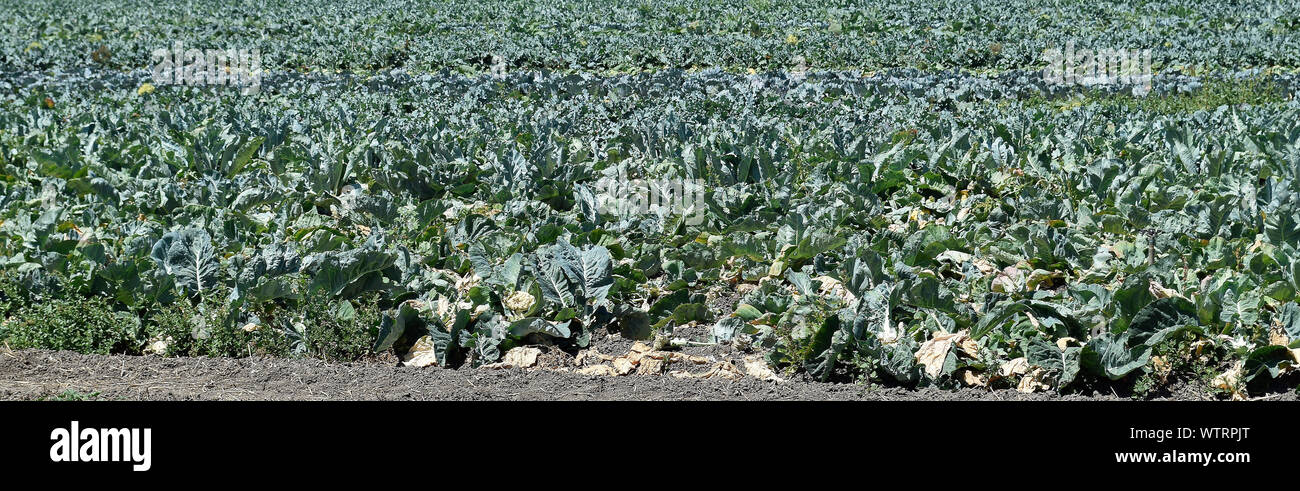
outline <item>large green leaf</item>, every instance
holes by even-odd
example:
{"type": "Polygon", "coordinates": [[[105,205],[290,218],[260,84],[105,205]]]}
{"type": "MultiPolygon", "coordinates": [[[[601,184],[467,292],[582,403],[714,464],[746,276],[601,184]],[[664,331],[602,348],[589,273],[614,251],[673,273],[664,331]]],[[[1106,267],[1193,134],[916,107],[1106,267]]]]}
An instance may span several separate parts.
{"type": "Polygon", "coordinates": [[[1231,324],[1249,326],[1257,324],[1259,320],[1259,309],[1261,297],[1257,290],[1245,290],[1229,289],[1224,293],[1218,320],[1226,324],[1231,324]]]}
{"type": "Polygon", "coordinates": [[[1300,247],[1300,214],[1290,207],[1283,207],[1270,214],[1266,215],[1264,223],[1264,232],[1270,242],[1276,245],[1287,244],[1300,247]]]}
{"type": "Polygon", "coordinates": [[[320,253],[309,256],[303,260],[302,271],[311,276],[309,288],[314,291],[323,291],[332,296],[338,296],[347,290],[353,292],[359,289],[348,287],[361,284],[364,280],[369,282],[361,290],[370,289],[378,278],[372,274],[393,266],[396,259],[395,255],[383,250],[381,240],[373,236],[360,248],[320,253]],[[368,281],[366,275],[372,275],[368,281]]]}
{"type": "Polygon", "coordinates": [[[570,337],[571,333],[568,321],[557,323],[538,318],[526,318],[513,322],[509,327],[509,332],[512,336],[521,337],[534,333],[539,333],[562,339],[570,337]]]}
{"type": "Polygon", "coordinates": [[[218,262],[209,234],[201,229],[187,229],[168,233],[154,244],[151,255],[165,273],[174,277],[177,287],[186,289],[194,293],[199,293],[214,286],[217,282],[218,262]]]}
{"type": "Polygon", "coordinates": [[[1025,353],[1027,360],[1030,364],[1042,367],[1056,374],[1057,382],[1057,388],[1063,388],[1071,384],[1076,380],[1081,368],[1081,360],[1082,348],[1075,346],[1070,346],[1061,351],[1054,343],[1038,338],[1034,338],[1026,342],[1025,353]]]}
{"type": "Polygon", "coordinates": [[[570,283],[576,286],[582,297],[593,305],[598,305],[603,303],[613,283],[611,258],[607,248],[600,246],[591,247],[580,250],[572,246],[566,241],[561,241],[557,246],[556,261],[563,270],[570,283]]]}
{"type": "Polygon", "coordinates": [[[1082,365],[1094,373],[1112,380],[1118,380],[1147,365],[1150,359],[1151,348],[1143,343],[1130,348],[1127,332],[1118,336],[1106,333],[1092,339],[1084,346],[1080,360],[1082,365]]]}
{"type": "Polygon", "coordinates": [[[1295,360],[1286,346],[1270,345],[1252,350],[1247,356],[1243,364],[1242,381],[1250,382],[1259,377],[1267,374],[1270,378],[1277,378],[1286,366],[1295,364],[1295,360]]]}
{"type": "Polygon", "coordinates": [[[1150,346],[1155,346],[1172,334],[1181,330],[1188,330],[1201,331],[1196,314],[1196,309],[1189,301],[1176,297],[1171,297],[1157,300],[1149,304],[1136,314],[1126,333],[1129,334],[1130,343],[1135,344],[1141,343],[1150,346]]]}

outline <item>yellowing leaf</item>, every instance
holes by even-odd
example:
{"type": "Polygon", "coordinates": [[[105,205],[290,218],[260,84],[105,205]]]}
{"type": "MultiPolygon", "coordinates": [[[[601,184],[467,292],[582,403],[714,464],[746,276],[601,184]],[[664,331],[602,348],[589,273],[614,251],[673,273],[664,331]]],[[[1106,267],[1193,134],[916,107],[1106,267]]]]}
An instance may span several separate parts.
{"type": "Polygon", "coordinates": [[[1064,337],[1056,340],[1057,347],[1064,352],[1072,343],[1078,343],[1078,340],[1072,337],[1064,337]]]}
{"type": "Polygon", "coordinates": [[[1232,369],[1217,376],[1212,380],[1212,385],[1217,388],[1229,391],[1233,400],[1247,400],[1248,396],[1241,384],[1241,377],[1243,369],[1243,362],[1238,362],[1232,369]]]}
{"type": "Polygon", "coordinates": [[[403,358],[403,365],[407,366],[415,367],[438,366],[435,345],[431,337],[427,335],[418,339],[414,345],[403,358]]]}
{"type": "Polygon", "coordinates": [[[618,375],[626,375],[632,372],[636,368],[634,363],[626,357],[615,358],[613,365],[614,372],[618,375]]]}
{"type": "MultiPolygon", "coordinates": [[[[915,355],[918,362],[924,366],[926,374],[932,378],[936,378],[942,373],[943,365],[949,351],[954,344],[969,340],[967,333],[963,331],[956,333],[936,333],[919,348],[915,355]]],[[[966,343],[962,343],[964,349],[966,343]]]]}
{"type": "Polygon", "coordinates": [[[1037,391],[1043,391],[1050,390],[1051,386],[1048,379],[1048,372],[1041,367],[1034,367],[1031,371],[1024,375],[1020,380],[1016,390],[1023,393],[1031,393],[1037,391]]]}
{"type": "Polygon", "coordinates": [[[988,385],[988,381],[984,376],[969,369],[963,369],[961,378],[963,383],[968,386],[977,387],[985,387],[988,385]]]}
{"type": "Polygon", "coordinates": [[[595,366],[585,367],[575,371],[580,374],[587,375],[616,376],[617,374],[614,368],[608,365],[593,365],[595,366]]]}
{"type": "Polygon", "coordinates": [[[1279,327],[1272,327],[1269,332],[1269,345],[1290,346],[1290,340],[1285,330],[1279,327]]]}
{"type": "Polygon", "coordinates": [[[502,358],[502,361],[484,366],[484,368],[491,368],[495,369],[506,368],[528,368],[537,365],[538,358],[541,354],[541,350],[534,347],[518,347],[510,349],[502,358]]]}
{"type": "Polygon", "coordinates": [[[757,356],[751,355],[745,357],[744,362],[745,370],[748,375],[760,380],[769,381],[782,382],[783,380],[773,371],[770,368],[764,360],[757,356]]]}
{"type": "Polygon", "coordinates": [[[1022,375],[1028,372],[1030,367],[1026,357],[1019,357],[1002,364],[999,369],[999,374],[1003,377],[1009,377],[1015,375],[1022,375]]]}

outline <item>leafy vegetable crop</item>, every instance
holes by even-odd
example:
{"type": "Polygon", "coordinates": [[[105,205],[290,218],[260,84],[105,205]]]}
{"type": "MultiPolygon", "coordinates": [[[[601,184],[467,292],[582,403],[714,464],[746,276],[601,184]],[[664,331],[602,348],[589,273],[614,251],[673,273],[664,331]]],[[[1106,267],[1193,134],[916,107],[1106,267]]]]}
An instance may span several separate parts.
{"type": "Polygon", "coordinates": [[[1221,377],[1206,382],[1242,397],[1246,385],[1294,384],[1300,346],[1300,114],[1294,96],[1299,63],[1294,12],[1171,2],[1099,7],[1120,25],[1089,32],[1063,27],[1094,13],[1081,7],[1030,8],[1017,2],[894,2],[885,7],[778,5],[761,2],[665,2],[617,5],[606,18],[582,0],[545,7],[524,3],[287,2],[257,12],[213,2],[199,29],[183,29],[180,8],[75,2],[0,7],[10,32],[0,54],[0,265],[5,273],[3,338],[12,344],[98,351],[241,355],[263,352],[354,359],[366,352],[428,353],[439,366],[477,366],[498,361],[512,347],[543,342],[576,352],[609,332],[646,340],[686,325],[707,328],[696,341],[761,351],[769,364],[825,381],[861,378],[909,386],[1009,385],[1025,390],[1063,390],[1168,374],[1169,365],[1207,364],[1221,377]],[[1114,87],[1089,90],[1043,84],[1035,57],[1046,45],[1066,38],[1108,44],[1160,45],[1153,94],[1141,99],[1114,87]],[[174,42],[217,47],[256,45],[267,57],[261,93],[246,94],[223,87],[149,85],[148,51],[174,42]],[[602,214],[593,184],[605,176],[701,181],[709,188],[700,224],[660,207],[640,214],[602,214]],[[68,341],[44,342],[33,318],[68,302],[92,331],[68,341]],[[810,62],[808,73],[793,73],[786,61],[797,54],[810,62]],[[118,7],[140,10],[152,23],[107,12],[118,7]],[[505,60],[505,73],[487,73],[492,55],[505,60]]]}

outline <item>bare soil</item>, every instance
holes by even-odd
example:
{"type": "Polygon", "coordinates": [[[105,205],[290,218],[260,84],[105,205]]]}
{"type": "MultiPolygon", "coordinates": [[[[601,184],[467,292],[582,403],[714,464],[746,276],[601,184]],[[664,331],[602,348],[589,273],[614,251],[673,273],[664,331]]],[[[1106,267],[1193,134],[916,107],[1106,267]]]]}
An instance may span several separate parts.
{"type": "Polygon", "coordinates": [[[1124,400],[1115,394],[1065,395],[970,389],[957,390],[885,388],[853,384],[797,381],[769,382],[748,378],[736,381],[683,379],[655,375],[600,376],[541,369],[457,369],[401,367],[378,362],[330,363],[313,359],[256,358],[177,358],[91,355],[41,350],[0,350],[0,400],[79,398],[103,400],[647,400],[897,400],[901,401],[998,400],[1124,400]]]}

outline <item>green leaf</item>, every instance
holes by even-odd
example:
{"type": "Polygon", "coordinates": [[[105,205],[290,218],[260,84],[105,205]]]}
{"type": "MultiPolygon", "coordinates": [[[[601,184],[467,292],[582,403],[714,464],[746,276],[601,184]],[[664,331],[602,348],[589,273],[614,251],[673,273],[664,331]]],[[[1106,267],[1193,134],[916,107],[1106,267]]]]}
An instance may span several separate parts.
{"type": "Polygon", "coordinates": [[[355,308],[350,301],[339,301],[331,308],[331,312],[335,319],[336,320],[342,322],[350,322],[355,320],[357,314],[355,308]]]}
{"type": "Polygon", "coordinates": [[[346,292],[355,294],[373,287],[371,282],[378,278],[367,279],[366,276],[380,271],[394,265],[396,256],[382,250],[380,240],[377,234],[371,236],[363,247],[342,251],[329,251],[308,256],[303,260],[302,271],[312,276],[308,289],[315,291],[324,291],[333,296],[338,296],[346,292]]]}
{"type": "Polygon", "coordinates": [[[1076,381],[1081,370],[1082,348],[1075,346],[1066,348],[1062,355],[1063,370],[1061,374],[1058,378],[1058,388],[1063,388],[1076,381]]]}
{"type": "Polygon", "coordinates": [[[1181,330],[1189,330],[1201,331],[1194,306],[1187,300],[1176,297],[1170,297],[1157,300],[1149,304],[1136,314],[1127,331],[1131,343],[1135,344],[1140,343],[1150,346],[1155,346],[1172,334],[1181,330]]]}
{"type": "Polygon", "coordinates": [[[1062,372],[1065,368],[1062,358],[1062,351],[1058,349],[1056,345],[1049,341],[1039,338],[1032,338],[1027,341],[1024,347],[1024,352],[1027,360],[1030,364],[1058,372],[1062,372]]]}
{"type": "Polygon", "coordinates": [[[151,256],[165,273],[174,277],[177,286],[198,293],[215,286],[218,272],[218,262],[208,233],[201,229],[187,229],[165,234],[152,248],[151,256]]]}
{"type": "Polygon", "coordinates": [[[1284,330],[1292,341],[1300,341],[1300,305],[1295,302],[1288,302],[1279,309],[1278,320],[1284,330]]]}
{"type": "Polygon", "coordinates": [[[1257,290],[1238,291],[1234,289],[1230,289],[1224,294],[1218,321],[1228,324],[1232,324],[1240,326],[1252,326],[1257,324],[1259,320],[1259,308],[1261,297],[1257,290]]]}
{"type": "Polygon", "coordinates": [[[1266,236],[1273,245],[1289,244],[1295,246],[1300,246],[1300,216],[1288,207],[1281,207],[1272,213],[1266,215],[1264,223],[1264,231],[1266,236]]]}
{"type": "Polygon", "coordinates": [[[710,334],[713,342],[727,342],[732,340],[736,335],[741,333],[750,334],[757,332],[751,325],[747,324],[738,317],[725,317],[717,321],[710,330],[710,334]]]}
{"type": "Polygon", "coordinates": [[[1038,338],[1033,338],[1026,344],[1025,353],[1027,360],[1030,364],[1042,367],[1057,374],[1057,388],[1062,389],[1075,381],[1081,368],[1081,360],[1082,348],[1075,346],[1067,347],[1063,352],[1054,343],[1038,338]]]}
{"type": "Polygon", "coordinates": [[[1146,273],[1127,277],[1121,287],[1115,291],[1112,297],[1114,301],[1119,307],[1112,319],[1112,325],[1115,332],[1120,332],[1128,326],[1133,316],[1157,298],[1150,291],[1150,279],[1146,273]]]}
{"type": "Polygon", "coordinates": [[[387,350],[392,347],[407,334],[407,329],[422,325],[418,312],[407,303],[402,303],[395,314],[383,314],[379,331],[376,341],[372,348],[375,353],[387,350]]]}
{"type": "MultiPolygon", "coordinates": [[[[828,381],[842,355],[852,344],[853,340],[850,333],[842,329],[834,328],[826,342],[826,347],[805,363],[806,370],[817,380],[824,382],[828,381]]],[[[836,328],[840,324],[836,323],[836,328]]]]}
{"type": "MultiPolygon", "coordinates": [[[[1002,302],[987,311],[971,331],[971,336],[976,339],[980,339],[996,328],[1006,326],[1011,319],[1018,314],[1033,314],[1038,320],[1044,331],[1056,337],[1072,336],[1078,338],[1083,337],[1083,330],[1076,319],[1067,311],[1062,310],[1063,306],[1036,300],[1023,300],[1014,302],[1002,302]]],[[[1007,338],[1012,333],[1006,332],[1007,338]]]]}
{"type": "Polygon", "coordinates": [[[819,285],[806,273],[792,271],[787,276],[787,280],[793,284],[800,295],[807,296],[814,295],[819,285]]]}
{"type": "Polygon", "coordinates": [[[535,278],[541,289],[544,298],[562,308],[576,306],[577,304],[569,278],[562,267],[558,264],[556,260],[539,255],[535,263],[535,278]]]}
{"type": "Polygon", "coordinates": [[[1285,366],[1295,362],[1286,346],[1271,345],[1253,349],[1244,360],[1242,381],[1249,382],[1266,373],[1270,378],[1277,378],[1285,366]]]}
{"type": "Polygon", "coordinates": [[[899,382],[905,384],[915,383],[921,379],[923,373],[922,366],[917,363],[914,354],[919,346],[909,337],[905,337],[895,343],[882,345],[879,350],[880,362],[880,369],[899,382]]]}
{"type": "Polygon", "coordinates": [[[523,337],[529,334],[536,333],[543,334],[557,338],[566,339],[570,337],[571,333],[568,321],[557,323],[553,323],[544,319],[537,317],[521,319],[510,324],[508,331],[510,335],[517,337],[523,337]]]}
{"type": "Polygon", "coordinates": [[[262,145],[265,140],[265,137],[256,137],[249,140],[236,154],[227,173],[227,178],[232,178],[241,172],[246,166],[256,152],[262,145]]]}
{"type": "Polygon", "coordinates": [[[672,317],[674,322],[679,325],[683,325],[693,321],[698,321],[703,322],[707,320],[708,316],[708,307],[701,303],[689,303],[677,306],[674,310],[672,317]]]}
{"type": "Polygon", "coordinates": [[[1128,333],[1116,336],[1111,333],[1105,333],[1090,340],[1083,350],[1081,361],[1082,365],[1098,375],[1103,376],[1111,380],[1118,380],[1148,364],[1151,351],[1150,347],[1142,344],[1130,349],[1128,345],[1128,333]]]}
{"type": "Polygon", "coordinates": [[[566,241],[560,241],[557,245],[556,259],[571,284],[576,285],[582,296],[587,302],[593,305],[599,305],[603,303],[613,283],[611,257],[607,249],[601,245],[580,250],[575,248],[566,241]]]}
{"type": "Polygon", "coordinates": [[[299,298],[302,296],[294,292],[291,281],[284,278],[263,278],[255,284],[245,288],[240,292],[251,302],[258,303],[283,298],[299,298]]]}
{"type": "Polygon", "coordinates": [[[753,306],[745,303],[741,303],[737,307],[734,313],[735,316],[746,322],[749,322],[757,319],[762,316],[762,312],[753,306]]]}

